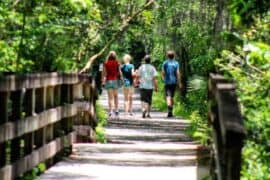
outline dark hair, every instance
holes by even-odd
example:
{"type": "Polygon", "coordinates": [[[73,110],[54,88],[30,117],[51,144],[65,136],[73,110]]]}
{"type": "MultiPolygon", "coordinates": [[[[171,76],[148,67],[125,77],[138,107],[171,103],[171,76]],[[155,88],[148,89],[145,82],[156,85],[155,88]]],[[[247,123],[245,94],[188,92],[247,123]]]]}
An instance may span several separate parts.
{"type": "Polygon", "coordinates": [[[110,60],[116,60],[116,52],[114,51],[110,51],[107,59],[110,60]]]}
{"type": "Polygon", "coordinates": [[[149,55],[145,55],[144,59],[142,59],[146,62],[144,63],[150,63],[151,61],[151,56],[149,55]]]}
{"type": "Polygon", "coordinates": [[[174,59],[175,55],[175,52],[170,50],[171,51],[167,51],[167,57],[170,59],[174,59]]]}

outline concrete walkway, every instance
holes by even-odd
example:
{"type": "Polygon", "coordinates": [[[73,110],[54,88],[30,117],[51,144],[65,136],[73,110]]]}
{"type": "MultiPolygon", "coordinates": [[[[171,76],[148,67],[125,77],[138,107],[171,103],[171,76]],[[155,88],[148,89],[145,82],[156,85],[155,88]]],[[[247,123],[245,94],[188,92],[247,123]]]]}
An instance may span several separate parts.
{"type": "MultiPolygon", "coordinates": [[[[198,146],[186,135],[184,131],[188,124],[187,120],[173,118],[173,119],[166,118],[166,113],[158,112],[151,113],[152,118],[145,119],[141,118],[139,95],[137,92],[134,96],[134,110],[135,112],[133,116],[125,116],[122,109],[119,118],[113,117],[108,120],[108,124],[106,128],[106,137],[109,144],[74,144],[73,148],[73,152],[71,156],[65,160],[58,163],[43,174],[39,179],[46,180],[53,180],[58,179],[67,180],[72,179],[86,180],[90,179],[105,180],[142,180],[146,179],[153,180],[161,179],[172,180],[192,180],[201,179],[205,176],[198,167],[197,158],[197,150],[198,146]]],[[[107,97],[104,93],[101,97],[100,102],[107,109],[107,97]]],[[[123,96],[120,92],[120,106],[123,109],[123,96]]]]}

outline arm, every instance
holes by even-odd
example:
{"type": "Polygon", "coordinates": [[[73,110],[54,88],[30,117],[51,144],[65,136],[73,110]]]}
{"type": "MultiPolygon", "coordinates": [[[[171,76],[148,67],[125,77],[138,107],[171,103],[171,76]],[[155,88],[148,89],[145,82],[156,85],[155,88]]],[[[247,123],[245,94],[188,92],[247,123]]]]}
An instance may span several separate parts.
{"type": "Polygon", "coordinates": [[[131,69],[131,74],[132,76],[136,76],[136,73],[134,68],[131,69]]]}
{"type": "Polygon", "coordinates": [[[106,81],[106,78],[107,74],[105,64],[103,64],[102,77],[102,85],[104,85],[106,81]]]}
{"type": "Polygon", "coordinates": [[[165,76],[165,72],[163,68],[162,70],[161,77],[164,82],[165,76]]]}
{"type": "Polygon", "coordinates": [[[177,79],[179,83],[178,83],[180,90],[183,86],[181,80],[181,74],[179,69],[178,67],[176,74],[177,72],[177,79]]]}
{"type": "Polygon", "coordinates": [[[122,81],[123,77],[123,76],[121,68],[121,64],[119,64],[119,68],[118,69],[119,73],[119,77],[122,81]]]}
{"type": "Polygon", "coordinates": [[[157,78],[158,74],[155,68],[154,67],[154,71],[153,82],[154,90],[157,91],[158,89],[158,83],[157,78]]]}
{"type": "Polygon", "coordinates": [[[161,77],[164,82],[165,79],[165,73],[164,68],[164,64],[163,62],[162,67],[161,77]]]}
{"type": "Polygon", "coordinates": [[[155,92],[156,91],[158,91],[158,86],[157,77],[155,77],[157,76],[153,77],[153,82],[155,92]]]}

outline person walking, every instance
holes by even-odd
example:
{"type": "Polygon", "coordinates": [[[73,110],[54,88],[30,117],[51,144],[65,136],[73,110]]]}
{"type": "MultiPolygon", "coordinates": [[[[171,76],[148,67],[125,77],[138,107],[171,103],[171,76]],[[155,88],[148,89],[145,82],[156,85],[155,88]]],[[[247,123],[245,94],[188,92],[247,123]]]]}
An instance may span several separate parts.
{"type": "Polygon", "coordinates": [[[175,55],[174,51],[168,51],[167,53],[167,57],[168,59],[163,62],[162,67],[162,78],[165,84],[165,88],[166,101],[168,109],[168,112],[167,117],[173,117],[173,107],[174,103],[173,99],[174,97],[175,91],[178,81],[180,81],[180,75],[179,64],[175,59],[175,55]]]}
{"type": "Polygon", "coordinates": [[[153,90],[157,91],[158,88],[157,83],[157,72],[154,66],[150,64],[151,60],[151,56],[150,55],[146,55],[143,60],[144,60],[145,64],[143,64],[139,67],[137,75],[140,83],[139,85],[140,91],[141,100],[142,104],[142,118],[148,117],[148,118],[152,117],[150,115],[152,100],[152,98],[153,90]]]}
{"type": "Polygon", "coordinates": [[[130,63],[131,59],[132,59],[130,55],[129,54],[125,54],[123,57],[124,64],[122,65],[121,66],[121,71],[123,80],[123,84],[124,102],[124,106],[125,114],[128,115],[128,114],[132,116],[133,114],[132,106],[133,90],[133,77],[135,76],[134,65],[130,63]]]}
{"type": "Polygon", "coordinates": [[[103,77],[102,75],[103,84],[107,90],[108,94],[108,99],[109,111],[108,113],[110,118],[113,114],[116,116],[120,115],[119,114],[118,105],[118,98],[119,78],[121,75],[120,68],[120,64],[117,60],[116,52],[114,51],[110,51],[106,61],[105,61],[103,69],[103,77]]]}

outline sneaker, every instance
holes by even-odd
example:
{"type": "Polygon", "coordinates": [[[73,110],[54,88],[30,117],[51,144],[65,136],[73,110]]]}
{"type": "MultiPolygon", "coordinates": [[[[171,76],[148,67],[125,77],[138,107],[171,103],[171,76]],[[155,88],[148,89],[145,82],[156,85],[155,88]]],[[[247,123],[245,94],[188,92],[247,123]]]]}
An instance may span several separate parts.
{"type": "Polygon", "coordinates": [[[113,113],[111,111],[110,113],[109,111],[108,116],[111,117],[113,113]]]}
{"type": "Polygon", "coordinates": [[[115,111],[115,116],[118,116],[119,115],[119,111],[115,111]]]}
{"type": "Polygon", "coordinates": [[[147,118],[151,118],[150,114],[147,114],[146,116],[147,118]]]}
{"type": "Polygon", "coordinates": [[[172,112],[168,112],[167,118],[168,117],[169,118],[173,117],[173,116],[172,112]]]}
{"type": "Polygon", "coordinates": [[[142,118],[145,118],[146,116],[146,111],[143,111],[142,114],[142,118]]]}
{"type": "Polygon", "coordinates": [[[133,116],[133,113],[131,112],[128,114],[131,116],[133,116]]]}

